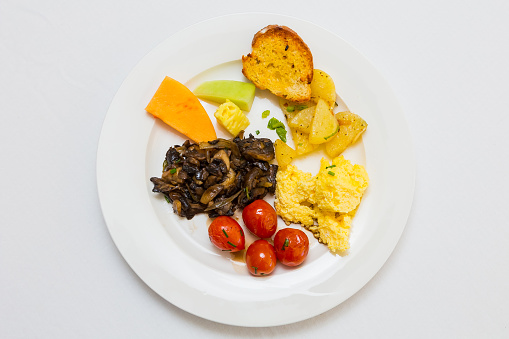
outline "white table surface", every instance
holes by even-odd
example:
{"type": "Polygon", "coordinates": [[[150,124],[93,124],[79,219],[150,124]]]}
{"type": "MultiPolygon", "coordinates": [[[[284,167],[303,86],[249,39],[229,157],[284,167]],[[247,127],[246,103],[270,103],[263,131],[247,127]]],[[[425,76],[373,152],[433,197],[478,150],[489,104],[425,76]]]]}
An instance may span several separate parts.
{"type": "Polygon", "coordinates": [[[296,1],[284,3],[261,0],[256,2],[216,1],[212,6],[206,1],[123,1],[1,0],[0,5],[0,170],[0,338],[232,338],[263,337],[302,338],[310,337],[383,338],[509,338],[509,85],[509,2],[504,0],[472,1],[447,0],[407,1],[296,1]],[[127,74],[144,55],[170,35],[190,25],[215,16],[254,10],[288,15],[308,20],[340,35],[370,59],[392,86],[405,112],[413,138],[417,165],[415,199],[406,228],[390,259],[366,286],[341,305],[315,318],[289,325],[269,328],[245,328],[222,325],[193,316],[168,303],[146,286],[127,265],[112,241],[102,216],[96,189],[96,152],[101,126],[111,100],[127,74]]]}

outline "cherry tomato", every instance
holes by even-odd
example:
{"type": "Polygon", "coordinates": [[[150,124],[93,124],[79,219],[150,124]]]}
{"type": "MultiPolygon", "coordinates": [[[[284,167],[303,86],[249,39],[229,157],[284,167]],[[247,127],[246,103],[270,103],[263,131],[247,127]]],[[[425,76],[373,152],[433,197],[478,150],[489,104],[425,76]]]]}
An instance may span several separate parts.
{"type": "Polygon", "coordinates": [[[246,226],[252,233],[261,238],[268,238],[272,236],[276,231],[277,227],[277,216],[276,212],[272,206],[265,201],[260,199],[261,200],[256,200],[244,208],[242,215],[243,221],[246,226]]]}
{"type": "Polygon", "coordinates": [[[219,216],[212,222],[208,229],[209,237],[212,243],[218,248],[224,251],[228,251],[235,252],[245,249],[245,238],[244,233],[241,227],[237,221],[228,216],[219,216]]]}
{"type": "Polygon", "coordinates": [[[248,248],[246,252],[246,264],[249,271],[252,275],[259,276],[267,275],[271,273],[274,269],[276,265],[277,259],[275,250],[273,246],[267,241],[263,239],[259,239],[251,244],[248,248]]]}
{"type": "Polygon", "coordinates": [[[307,236],[302,230],[291,228],[284,228],[277,232],[274,238],[274,245],[278,261],[279,260],[282,264],[289,266],[295,266],[299,265],[304,261],[308,254],[309,248],[309,241],[307,236]]]}

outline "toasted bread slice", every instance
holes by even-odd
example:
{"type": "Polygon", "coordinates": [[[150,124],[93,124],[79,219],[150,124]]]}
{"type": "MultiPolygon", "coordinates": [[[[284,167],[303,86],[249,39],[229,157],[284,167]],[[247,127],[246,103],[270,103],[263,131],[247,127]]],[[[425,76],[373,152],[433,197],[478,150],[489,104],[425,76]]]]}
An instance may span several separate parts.
{"type": "Polygon", "coordinates": [[[255,84],[255,86],[261,89],[267,89],[277,96],[296,102],[301,102],[310,100],[311,94],[311,88],[310,84],[313,77],[313,60],[311,52],[309,48],[296,32],[285,26],[269,25],[255,34],[252,43],[252,52],[247,55],[242,57],[243,67],[242,71],[244,75],[255,84]]]}

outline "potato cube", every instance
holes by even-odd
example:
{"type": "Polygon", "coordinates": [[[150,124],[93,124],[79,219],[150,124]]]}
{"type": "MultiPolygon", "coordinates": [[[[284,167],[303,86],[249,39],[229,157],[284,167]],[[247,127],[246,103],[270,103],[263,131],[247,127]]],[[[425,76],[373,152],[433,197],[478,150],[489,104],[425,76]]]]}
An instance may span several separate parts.
{"type": "Polygon", "coordinates": [[[312,123],[311,127],[311,131],[309,135],[309,139],[310,143],[315,144],[319,144],[327,142],[331,138],[338,132],[339,127],[338,122],[334,116],[327,103],[323,99],[319,98],[315,111],[315,114],[312,123]]]}
{"type": "Polygon", "coordinates": [[[306,108],[297,113],[288,123],[289,126],[298,130],[305,133],[309,134],[311,131],[311,125],[314,115],[316,106],[313,106],[306,108]]]}
{"type": "Polygon", "coordinates": [[[345,149],[355,142],[366,129],[367,125],[366,121],[356,114],[349,112],[338,112],[335,116],[339,124],[339,132],[325,144],[325,151],[330,157],[334,158],[341,154],[345,149]]]}
{"type": "Polygon", "coordinates": [[[311,83],[311,101],[317,103],[318,103],[318,99],[322,99],[328,104],[329,108],[333,109],[335,104],[336,98],[336,92],[335,85],[331,77],[325,72],[318,69],[314,69],[313,74],[313,79],[311,83]]]}
{"type": "Polygon", "coordinates": [[[290,129],[295,146],[295,149],[298,155],[301,155],[312,152],[314,150],[319,146],[315,145],[314,145],[309,142],[309,134],[299,131],[293,128],[290,128],[290,129]]]}
{"type": "Polygon", "coordinates": [[[282,140],[278,139],[277,139],[274,144],[275,150],[275,154],[278,165],[282,168],[285,168],[297,155],[296,151],[294,150],[284,142],[282,140]]]}
{"type": "Polygon", "coordinates": [[[289,121],[297,114],[302,110],[315,105],[314,103],[310,102],[297,103],[281,98],[280,97],[279,103],[282,110],[287,120],[288,121],[289,121]]]}

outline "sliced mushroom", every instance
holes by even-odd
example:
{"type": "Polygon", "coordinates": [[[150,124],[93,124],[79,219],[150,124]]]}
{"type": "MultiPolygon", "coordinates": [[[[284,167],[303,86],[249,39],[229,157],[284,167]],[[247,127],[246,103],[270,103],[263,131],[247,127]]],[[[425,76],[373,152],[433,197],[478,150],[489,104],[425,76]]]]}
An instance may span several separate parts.
{"type": "Polygon", "coordinates": [[[275,156],[274,148],[273,144],[271,140],[266,138],[254,138],[251,134],[249,138],[240,140],[236,142],[239,148],[240,152],[246,159],[250,160],[254,160],[271,161],[275,156]]]}
{"type": "Polygon", "coordinates": [[[178,174],[180,170],[180,168],[170,168],[170,169],[164,172],[163,173],[161,179],[162,177],[162,180],[168,183],[170,183],[174,185],[182,184],[184,182],[181,178],[180,179],[178,174]]]}
{"type": "Polygon", "coordinates": [[[220,185],[221,184],[216,184],[206,189],[202,196],[201,195],[200,203],[206,205],[211,201],[223,190],[224,186],[220,185]]]}
{"type": "Polygon", "coordinates": [[[250,190],[254,187],[255,187],[257,182],[257,178],[263,173],[261,169],[257,167],[253,167],[249,171],[244,178],[244,187],[246,187],[250,190]]]}
{"type": "Polygon", "coordinates": [[[213,161],[216,159],[218,159],[224,163],[228,171],[230,170],[230,159],[226,151],[222,149],[221,149],[213,156],[212,161],[213,161]]]}
{"type": "Polygon", "coordinates": [[[223,184],[224,189],[227,190],[231,188],[235,183],[236,173],[231,169],[230,169],[227,175],[226,175],[221,183],[222,186],[223,184]]]}

